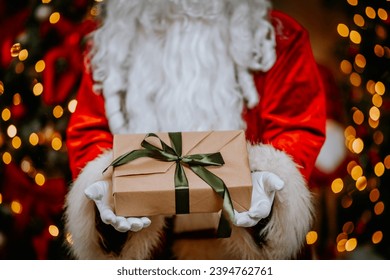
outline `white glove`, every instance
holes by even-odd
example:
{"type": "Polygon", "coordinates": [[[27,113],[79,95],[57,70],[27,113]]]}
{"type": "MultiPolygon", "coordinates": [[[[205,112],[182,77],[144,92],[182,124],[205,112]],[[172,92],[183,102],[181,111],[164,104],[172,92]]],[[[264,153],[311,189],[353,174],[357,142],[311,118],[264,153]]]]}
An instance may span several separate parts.
{"type": "Polygon", "coordinates": [[[240,212],[235,211],[235,218],[234,225],[242,227],[251,227],[256,225],[260,220],[269,216],[273,203],[276,191],[281,190],[284,186],[284,182],[278,176],[273,173],[266,171],[257,171],[252,173],[252,180],[253,186],[251,202],[251,206],[249,211],[238,213],[240,212]]]}
{"type": "Polygon", "coordinates": [[[150,219],[146,217],[139,218],[133,217],[128,218],[120,216],[115,215],[112,207],[109,202],[110,198],[109,183],[108,181],[98,181],[87,187],[84,192],[87,197],[95,202],[101,218],[104,223],[112,225],[117,231],[122,232],[132,231],[135,232],[139,231],[144,228],[148,227],[151,223],[150,219]]]}

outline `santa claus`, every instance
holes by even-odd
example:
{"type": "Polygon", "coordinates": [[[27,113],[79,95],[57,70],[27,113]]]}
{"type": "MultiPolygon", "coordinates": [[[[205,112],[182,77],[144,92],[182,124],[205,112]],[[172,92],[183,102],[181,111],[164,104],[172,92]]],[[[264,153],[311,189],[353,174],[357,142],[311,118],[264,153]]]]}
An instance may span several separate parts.
{"type": "Polygon", "coordinates": [[[296,258],[304,245],[306,233],[310,230],[312,215],[311,192],[306,183],[324,139],[325,116],[324,95],[306,31],[296,22],[282,13],[270,10],[271,4],[265,0],[106,0],[101,25],[92,35],[92,46],[78,96],[78,106],[69,123],[67,142],[71,167],[75,179],[66,200],[66,227],[72,238],[71,252],[76,259],[146,259],[166,257],[177,259],[283,259],[296,258]],[[231,237],[220,239],[195,234],[195,239],[181,233],[201,227],[215,217],[211,214],[188,214],[184,218],[159,216],[147,217],[123,217],[114,215],[110,193],[111,173],[101,173],[112,161],[113,134],[171,131],[236,130],[244,129],[247,135],[249,158],[253,184],[252,203],[249,211],[235,214],[231,237]]]}

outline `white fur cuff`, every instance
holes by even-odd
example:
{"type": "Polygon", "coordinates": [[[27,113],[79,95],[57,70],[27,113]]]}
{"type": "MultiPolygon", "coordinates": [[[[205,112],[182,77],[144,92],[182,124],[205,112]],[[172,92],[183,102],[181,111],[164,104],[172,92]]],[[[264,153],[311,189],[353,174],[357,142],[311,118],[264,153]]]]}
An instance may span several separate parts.
{"type": "Polygon", "coordinates": [[[251,170],[268,171],[278,175],[285,183],[284,189],[276,192],[271,218],[269,222],[260,234],[265,233],[265,245],[262,249],[262,254],[264,258],[271,259],[286,259],[295,258],[304,245],[306,235],[310,228],[312,220],[312,215],[313,207],[311,194],[303,177],[293,160],[285,153],[276,149],[269,145],[248,145],[249,158],[251,170]]]}
{"type": "Polygon", "coordinates": [[[72,242],[70,249],[73,256],[78,259],[150,259],[155,248],[159,246],[162,232],[165,225],[165,218],[162,216],[151,217],[151,225],[147,228],[135,233],[129,233],[126,241],[120,254],[106,253],[99,244],[100,235],[96,228],[95,219],[95,206],[93,201],[88,199],[84,194],[84,190],[94,182],[104,180],[111,180],[111,172],[101,173],[111,162],[113,158],[111,150],[106,152],[87,164],[73,184],[66,198],[65,221],[66,230],[71,234],[72,242]]]}

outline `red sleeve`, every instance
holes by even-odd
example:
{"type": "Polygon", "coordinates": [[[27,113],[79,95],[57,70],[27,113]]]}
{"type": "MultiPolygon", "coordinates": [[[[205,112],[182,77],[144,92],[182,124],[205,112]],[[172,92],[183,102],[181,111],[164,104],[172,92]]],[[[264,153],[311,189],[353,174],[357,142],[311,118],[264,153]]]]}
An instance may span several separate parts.
{"type": "Polygon", "coordinates": [[[291,156],[300,167],[303,176],[308,180],[316,159],[325,138],[325,129],[326,113],[324,92],[318,72],[317,66],[313,56],[307,32],[296,22],[286,15],[275,11],[271,14],[276,34],[276,44],[277,60],[273,68],[266,73],[257,73],[254,77],[256,86],[260,95],[260,102],[257,107],[247,112],[246,117],[248,125],[247,135],[249,140],[273,145],[277,149],[284,151],[291,156]]]}
{"type": "Polygon", "coordinates": [[[72,115],[69,122],[67,130],[67,144],[70,166],[73,178],[77,177],[81,169],[90,161],[94,159],[106,149],[112,148],[113,137],[109,129],[105,113],[103,96],[93,92],[92,87],[93,84],[91,76],[87,73],[85,73],[82,79],[80,87],[77,96],[77,101],[78,101],[76,110],[72,115]]]}

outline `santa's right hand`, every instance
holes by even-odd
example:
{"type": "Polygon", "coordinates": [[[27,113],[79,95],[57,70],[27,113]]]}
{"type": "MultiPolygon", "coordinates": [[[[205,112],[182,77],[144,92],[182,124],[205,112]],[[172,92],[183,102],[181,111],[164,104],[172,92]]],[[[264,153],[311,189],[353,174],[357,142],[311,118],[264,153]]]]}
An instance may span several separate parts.
{"type": "Polygon", "coordinates": [[[151,223],[150,219],[146,217],[139,218],[137,217],[128,217],[118,216],[113,212],[113,208],[111,207],[109,202],[110,198],[109,183],[108,181],[98,181],[87,187],[84,192],[87,197],[95,202],[97,208],[101,217],[102,221],[106,224],[112,225],[117,231],[122,232],[132,231],[135,232],[142,230],[144,228],[148,227],[151,223]]]}

